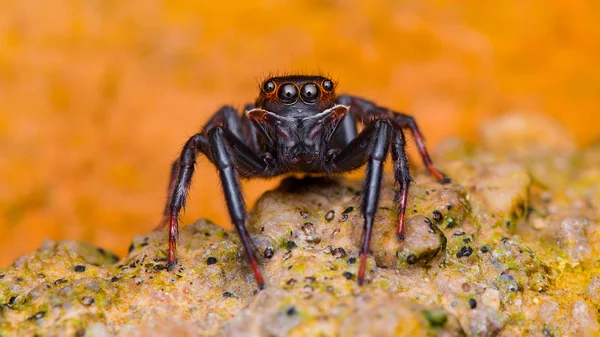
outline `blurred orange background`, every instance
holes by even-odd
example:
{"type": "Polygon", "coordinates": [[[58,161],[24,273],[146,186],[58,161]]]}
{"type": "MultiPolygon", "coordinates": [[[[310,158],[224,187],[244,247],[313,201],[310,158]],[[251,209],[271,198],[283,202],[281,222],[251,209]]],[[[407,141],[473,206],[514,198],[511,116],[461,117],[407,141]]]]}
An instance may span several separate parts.
{"type": "MultiPolygon", "coordinates": [[[[431,147],[447,136],[474,137],[477,125],[489,117],[511,111],[542,113],[555,117],[569,129],[583,146],[600,135],[599,111],[600,83],[600,1],[400,1],[201,1],[115,0],[34,2],[5,0],[0,3],[0,267],[4,267],[21,254],[35,249],[46,238],[87,240],[123,255],[133,235],[152,230],[161,216],[170,164],[184,143],[223,103],[240,107],[255,98],[258,81],[271,72],[321,71],[339,81],[339,91],[365,96],[383,104],[415,115],[431,147]]],[[[222,225],[229,225],[215,170],[204,159],[199,165],[184,223],[205,216],[222,225]]],[[[275,181],[244,184],[249,205],[275,181]]]]}

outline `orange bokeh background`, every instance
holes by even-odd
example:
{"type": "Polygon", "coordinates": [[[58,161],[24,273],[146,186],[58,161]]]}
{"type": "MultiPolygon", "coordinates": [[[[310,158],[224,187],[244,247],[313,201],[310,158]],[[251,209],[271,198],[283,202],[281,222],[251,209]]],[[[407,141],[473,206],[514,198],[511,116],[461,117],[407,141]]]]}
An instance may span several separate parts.
{"type": "MultiPolygon", "coordinates": [[[[517,111],[549,114],[561,122],[585,145],[599,136],[600,58],[600,2],[594,1],[400,1],[218,1],[98,0],[94,1],[54,0],[39,2],[0,0],[0,267],[5,267],[18,256],[36,248],[46,238],[87,240],[123,255],[133,235],[153,229],[162,212],[170,163],[182,145],[222,103],[241,107],[256,96],[258,81],[271,72],[320,71],[337,79],[340,91],[357,94],[415,115],[432,147],[446,136],[474,137],[478,123],[498,114],[517,111]]],[[[184,223],[202,216],[229,225],[215,170],[205,161],[200,162],[184,223]]],[[[244,184],[249,204],[275,181],[244,184]]]]}

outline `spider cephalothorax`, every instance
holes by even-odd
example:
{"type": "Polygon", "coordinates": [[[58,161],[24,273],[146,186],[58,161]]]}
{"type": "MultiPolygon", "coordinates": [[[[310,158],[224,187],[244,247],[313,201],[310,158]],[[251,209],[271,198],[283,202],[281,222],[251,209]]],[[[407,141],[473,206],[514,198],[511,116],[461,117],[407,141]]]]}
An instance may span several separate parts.
{"type": "Polygon", "coordinates": [[[324,158],[328,153],[322,150],[329,144],[340,122],[348,112],[349,107],[337,104],[333,82],[327,78],[315,76],[288,76],[272,78],[264,82],[261,91],[253,109],[246,111],[246,115],[252,120],[253,124],[265,137],[266,142],[277,149],[277,155],[273,158],[277,160],[281,169],[288,171],[322,172],[326,170],[324,158]]]}
{"type": "Polygon", "coordinates": [[[186,200],[198,152],[203,153],[218,169],[231,219],[239,234],[246,254],[250,261],[259,287],[263,288],[264,284],[253,249],[252,241],[245,227],[247,213],[239,185],[239,178],[260,177],[266,178],[292,172],[333,174],[351,171],[366,164],[367,168],[361,210],[364,217],[364,238],[360,249],[361,261],[358,274],[358,283],[363,284],[365,265],[374,218],[378,202],[384,162],[391,150],[394,167],[395,179],[400,185],[397,193],[398,209],[397,236],[403,238],[404,218],[409,184],[411,180],[404,148],[405,142],[402,128],[409,128],[413,134],[423,161],[432,174],[441,182],[445,183],[449,180],[434,167],[423,143],[423,138],[413,118],[378,106],[371,102],[357,97],[345,95],[336,96],[334,83],[324,76],[273,76],[262,83],[260,93],[254,105],[248,105],[241,116],[231,106],[224,106],[215,114],[202,130],[187,141],[178,160],[173,163],[164,223],[170,226],[168,266],[171,270],[176,263],[175,248],[178,231],[178,215],[186,200]],[[357,122],[364,123],[361,132],[357,132],[357,122]]]}

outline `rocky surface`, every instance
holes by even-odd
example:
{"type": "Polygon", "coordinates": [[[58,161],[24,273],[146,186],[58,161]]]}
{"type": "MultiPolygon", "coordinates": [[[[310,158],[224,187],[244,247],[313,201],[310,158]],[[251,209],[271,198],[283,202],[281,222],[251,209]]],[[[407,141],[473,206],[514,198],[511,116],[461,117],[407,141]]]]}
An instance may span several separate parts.
{"type": "Polygon", "coordinates": [[[361,182],[342,179],[331,181],[318,178],[286,179],[278,189],[266,192],[253,209],[249,224],[267,287],[258,292],[252,273],[242,254],[238,237],[203,219],[181,229],[178,267],[172,273],[165,270],[167,235],[163,230],[134,238],[128,256],[119,260],[113,254],[87,244],[67,241],[45,243],[38,251],[20,258],[8,268],[0,271],[0,336],[18,335],[135,336],[163,335],[284,336],[327,335],[358,336],[594,336],[600,332],[597,313],[600,308],[600,264],[597,259],[600,242],[600,145],[579,150],[569,136],[549,119],[513,115],[486,126],[477,145],[453,139],[439,147],[435,156],[438,166],[453,178],[453,184],[441,185],[425,172],[414,172],[415,184],[411,185],[405,241],[397,241],[394,231],[396,214],[391,176],[385,179],[367,266],[367,283],[360,288],[356,283],[358,249],[362,233],[362,219],[359,211],[361,182]]]}

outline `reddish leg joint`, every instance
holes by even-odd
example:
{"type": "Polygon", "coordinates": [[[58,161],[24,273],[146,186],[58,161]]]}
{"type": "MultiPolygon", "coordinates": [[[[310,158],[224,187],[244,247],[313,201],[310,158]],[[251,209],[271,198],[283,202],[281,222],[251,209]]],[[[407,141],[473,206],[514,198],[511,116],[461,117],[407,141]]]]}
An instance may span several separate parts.
{"type": "Polygon", "coordinates": [[[413,134],[420,154],[427,168],[436,178],[439,182],[443,184],[449,183],[452,181],[442,173],[434,166],[422,139],[423,138],[417,128],[413,128],[413,134]]]}
{"type": "Polygon", "coordinates": [[[365,272],[366,267],[367,255],[363,253],[361,253],[361,259],[357,280],[359,286],[362,286],[364,282],[364,278],[365,272]]]}
{"type": "Polygon", "coordinates": [[[260,290],[264,289],[264,281],[260,272],[259,266],[258,265],[258,261],[254,253],[253,247],[254,247],[252,240],[249,234],[243,225],[243,221],[239,223],[235,223],[237,229],[240,236],[242,242],[243,248],[249,260],[252,269],[254,273],[257,284],[260,290]]]}
{"type": "Polygon", "coordinates": [[[264,281],[261,274],[259,269],[258,264],[255,258],[254,258],[249,262],[251,262],[251,266],[255,275],[255,278],[257,283],[260,290],[263,290],[264,288],[264,281]]]}
{"type": "Polygon", "coordinates": [[[169,247],[167,264],[166,266],[168,270],[173,270],[175,266],[176,262],[176,243],[178,235],[178,221],[176,216],[170,216],[169,233],[169,247]]]}
{"type": "Polygon", "coordinates": [[[398,208],[399,212],[398,211],[397,227],[397,231],[396,235],[399,240],[404,240],[404,229],[405,213],[407,204],[408,190],[408,183],[402,185],[402,189],[400,193],[400,196],[398,208]]]}

